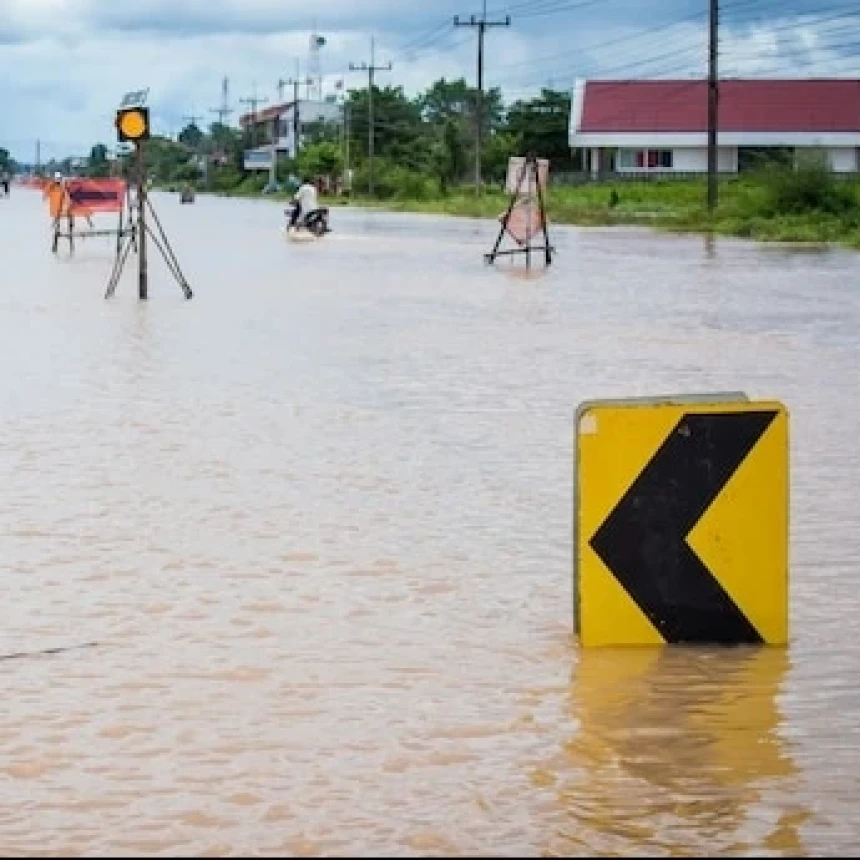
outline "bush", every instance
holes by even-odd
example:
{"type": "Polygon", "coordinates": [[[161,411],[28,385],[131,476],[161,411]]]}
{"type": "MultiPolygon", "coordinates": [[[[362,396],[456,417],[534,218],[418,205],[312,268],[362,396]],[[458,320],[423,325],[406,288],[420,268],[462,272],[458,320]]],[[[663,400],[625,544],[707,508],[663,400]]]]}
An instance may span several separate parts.
{"type": "Polygon", "coordinates": [[[243,177],[242,173],[231,166],[227,167],[219,167],[210,171],[210,187],[215,191],[222,191],[220,192],[232,191],[239,186],[243,177]]]}
{"type": "Polygon", "coordinates": [[[762,214],[768,217],[814,213],[820,213],[838,216],[848,215],[858,209],[858,202],[853,189],[835,177],[821,162],[808,162],[800,165],[796,170],[772,169],[765,171],[763,176],[764,194],[762,201],[762,214]]]}
{"type": "MultiPolygon", "coordinates": [[[[375,160],[374,181],[374,196],[380,200],[425,201],[439,197],[439,180],[380,158],[375,160]]],[[[367,193],[369,176],[369,166],[366,161],[354,172],[353,191],[361,196],[367,193]]]]}

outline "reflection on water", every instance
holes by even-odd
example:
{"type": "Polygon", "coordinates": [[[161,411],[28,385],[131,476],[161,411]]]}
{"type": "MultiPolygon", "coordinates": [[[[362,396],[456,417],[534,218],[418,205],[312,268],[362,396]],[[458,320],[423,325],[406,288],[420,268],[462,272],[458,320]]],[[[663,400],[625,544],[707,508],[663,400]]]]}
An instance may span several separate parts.
{"type": "Polygon", "coordinates": [[[607,229],[550,229],[558,254],[550,267],[483,263],[498,223],[334,209],[331,234],[319,243],[284,242],[282,204],[199,197],[192,207],[160,194],[153,201],[196,297],[188,303],[156,254],[151,255],[150,302],[138,303],[131,263],[112,301],[102,299],[112,260],[111,241],[86,241],[72,259],[54,259],[39,196],[17,191],[0,205],[0,444],[2,607],[0,659],[4,698],[0,722],[0,845],[7,853],[345,855],[743,852],[850,854],[860,836],[855,807],[860,786],[860,639],[853,633],[860,548],[855,499],[860,460],[860,279],[856,255],[787,253],[720,238],[712,258],[699,238],[607,229]],[[578,652],[570,640],[573,410],[586,398],[728,390],[784,400],[792,416],[791,648],[786,652],[578,652]]]}
{"type": "Polygon", "coordinates": [[[624,855],[641,852],[663,855],[703,856],[709,852],[762,856],[762,852],[798,856],[806,851],[799,829],[812,812],[792,798],[798,770],[780,733],[783,718],[778,703],[789,660],[783,648],[759,650],[676,651],[653,649],[612,649],[581,652],[570,688],[571,716],[577,730],[563,748],[563,754],[550,769],[564,815],[548,846],[548,852],[562,856],[573,854],[624,855]]]}

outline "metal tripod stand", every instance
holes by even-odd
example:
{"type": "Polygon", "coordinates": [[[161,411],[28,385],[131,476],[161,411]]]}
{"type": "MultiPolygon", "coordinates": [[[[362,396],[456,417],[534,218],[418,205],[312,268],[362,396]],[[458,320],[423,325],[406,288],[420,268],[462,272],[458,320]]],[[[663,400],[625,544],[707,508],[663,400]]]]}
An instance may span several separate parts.
{"type": "Polygon", "coordinates": [[[500,256],[511,256],[522,253],[526,255],[526,266],[530,267],[532,251],[543,251],[545,263],[548,267],[552,261],[552,255],[555,250],[550,242],[546,222],[546,211],[537,157],[530,153],[524,160],[518,176],[517,183],[505,212],[500,218],[501,226],[492,251],[484,255],[486,263],[492,263],[500,256]],[[540,230],[543,234],[544,243],[540,245],[532,245],[531,218],[530,214],[527,235],[523,241],[517,240],[520,247],[509,250],[499,250],[510,220],[517,206],[524,204],[529,210],[535,199],[538,205],[538,211],[540,230]],[[524,194],[523,187],[526,182],[526,189],[524,194]]]}
{"type": "Polygon", "coordinates": [[[142,150],[138,147],[137,156],[138,178],[136,183],[137,189],[136,199],[130,207],[129,227],[123,238],[123,242],[117,246],[117,252],[105,295],[106,300],[114,295],[126,261],[132,248],[138,253],[139,265],[139,299],[147,300],[148,284],[147,236],[151,239],[160,252],[168,268],[182,290],[186,299],[192,299],[193,293],[184,275],[146,191],[143,167],[142,150]],[[157,231],[153,231],[146,214],[150,215],[157,231]]]}

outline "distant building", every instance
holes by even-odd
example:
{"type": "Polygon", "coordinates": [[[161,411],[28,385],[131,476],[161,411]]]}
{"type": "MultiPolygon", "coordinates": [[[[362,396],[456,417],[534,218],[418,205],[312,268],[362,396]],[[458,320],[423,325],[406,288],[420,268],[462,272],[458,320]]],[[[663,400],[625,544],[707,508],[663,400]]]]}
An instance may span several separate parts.
{"type": "MultiPolygon", "coordinates": [[[[707,172],[707,80],[577,80],[572,96],[569,140],[572,150],[582,150],[584,168],[593,175],[627,174],[694,173],[707,172]]],[[[731,174],[749,168],[761,155],[779,155],[794,162],[804,153],[820,154],[832,171],[841,173],[860,172],[860,79],[810,79],[754,80],[726,79],[719,83],[718,171],[731,174]]]]}
{"type": "MultiPolygon", "coordinates": [[[[258,141],[265,143],[245,152],[245,170],[270,170],[272,147],[271,143],[274,134],[275,148],[278,157],[294,157],[296,150],[294,130],[294,120],[295,102],[289,101],[258,110],[255,114],[249,113],[241,115],[239,121],[242,129],[254,129],[258,141]]],[[[298,109],[300,126],[299,131],[300,145],[302,132],[301,127],[307,124],[318,122],[339,122],[341,117],[341,106],[329,101],[298,100],[298,109]]]]}

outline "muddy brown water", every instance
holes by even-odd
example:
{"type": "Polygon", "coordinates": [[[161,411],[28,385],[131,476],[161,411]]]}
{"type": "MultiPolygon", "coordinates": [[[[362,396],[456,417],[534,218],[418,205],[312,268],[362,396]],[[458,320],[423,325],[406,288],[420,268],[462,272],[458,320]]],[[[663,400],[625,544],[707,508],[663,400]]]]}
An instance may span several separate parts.
{"type": "Polygon", "coordinates": [[[334,210],[333,233],[318,244],[287,244],[280,235],[281,205],[156,195],[155,205],[196,295],[187,303],[153,251],[149,303],[138,303],[131,264],[112,302],[102,299],[113,256],[109,240],[87,240],[72,258],[50,255],[46,209],[35,193],[15,189],[0,205],[0,342],[4,356],[0,398],[0,547],[4,592],[0,646],[4,706],[0,718],[0,849],[9,854],[528,854],[849,854],[860,836],[860,639],[856,632],[860,546],[856,498],[860,476],[860,255],[840,251],[806,252],[629,230],[552,228],[559,256],[546,275],[481,261],[496,236],[494,222],[334,210]],[[574,409],[585,398],[725,390],[784,400],[791,413],[791,646],[759,651],[580,651],[571,636],[571,464],[574,409]]]}

